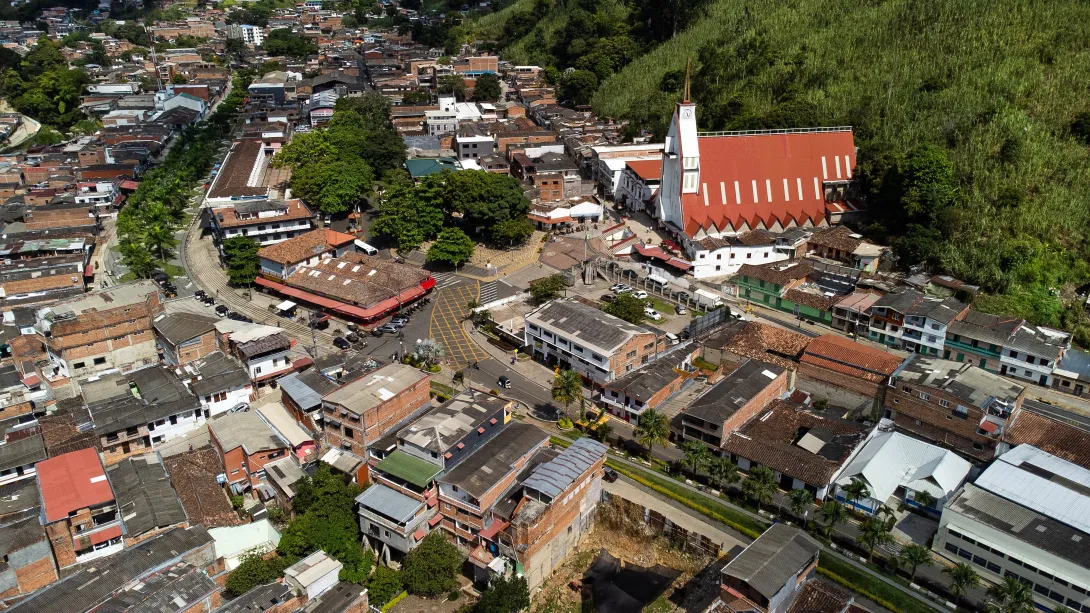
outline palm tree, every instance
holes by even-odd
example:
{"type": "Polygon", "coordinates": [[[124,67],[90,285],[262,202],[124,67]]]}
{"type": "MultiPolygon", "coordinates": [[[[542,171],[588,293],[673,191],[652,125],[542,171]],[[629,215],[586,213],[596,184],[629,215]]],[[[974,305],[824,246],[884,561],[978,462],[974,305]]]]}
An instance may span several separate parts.
{"type": "Polygon", "coordinates": [[[563,403],[566,415],[572,403],[583,398],[582,391],[582,383],[580,375],[572,370],[560,370],[555,376],[551,392],[552,398],[557,401],[563,403]]]}
{"type": "Polygon", "coordinates": [[[878,518],[870,518],[861,524],[860,529],[860,533],[856,539],[858,543],[868,548],[868,556],[867,561],[870,562],[873,556],[873,552],[876,547],[892,544],[894,539],[886,522],[878,518]]]}
{"type": "Polygon", "coordinates": [[[637,442],[647,448],[650,456],[654,445],[664,445],[669,436],[668,418],[664,414],[652,409],[648,409],[639,416],[634,432],[637,442]]]}
{"type": "Polygon", "coordinates": [[[771,502],[778,487],[776,483],[775,473],[769,468],[764,465],[753,468],[743,484],[743,492],[757,503],[759,512],[763,503],[771,502]]]}
{"type": "Polygon", "coordinates": [[[1020,579],[1008,576],[1003,581],[988,588],[988,601],[986,607],[988,611],[996,613],[1030,613],[1034,610],[1033,599],[1033,594],[1030,587],[1020,579]]]}
{"type": "Polygon", "coordinates": [[[593,435],[595,439],[601,442],[606,443],[614,428],[608,422],[604,422],[597,425],[593,431],[593,435]]]}
{"type": "Polygon", "coordinates": [[[952,567],[945,568],[943,572],[949,575],[951,580],[950,589],[954,596],[955,604],[959,604],[962,595],[970,589],[978,586],[981,580],[974,568],[967,563],[963,562],[958,562],[952,567]]]}
{"type": "Polygon", "coordinates": [[[847,507],[836,501],[831,501],[822,505],[819,510],[819,515],[825,524],[826,537],[831,536],[832,532],[836,525],[846,520],[848,516],[847,507]]]}
{"type": "Polygon", "coordinates": [[[177,241],[174,235],[173,229],[170,225],[162,223],[153,223],[147,227],[144,236],[146,243],[148,247],[158,252],[160,261],[166,263],[166,251],[177,245],[177,241]]]}
{"type": "Polygon", "coordinates": [[[793,489],[788,493],[788,497],[790,504],[790,508],[793,515],[801,520],[804,519],[807,510],[814,500],[814,495],[805,489],[793,489]]]}
{"type": "Polygon", "coordinates": [[[869,489],[865,482],[856,478],[852,478],[851,482],[847,485],[840,487],[841,492],[845,493],[846,502],[850,504],[861,499],[870,497],[869,489]]]}
{"type": "Polygon", "coordinates": [[[688,464],[695,478],[698,472],[707,465],[711,458],[711,453],[707,446],[700,442],[694,441],[689,441],[682,444],[681,449],[685,456],[684,463],[688,464]]]}
{"type": "Polygon", "coordinates": [[[708,464],[708,470],[709,474],[716,483],[720,490],[724,489],[723,485],[730,485],[738,482],[741,478],[738,473],[738,468],[736,464],[727,457],[713,457],[708,464]]]}
{"type": "Polygon", "coordinates": [[[917,569],[920,565],[930,566],[933,564],[933,560],[930,549],[923,545],[913,543],[903,547],[899,556],[899,562],[910,570],[910,578],[914,582],[915,576],[917,569]]]}
{"type": "Polygon", "coordinates": [[[932,507],[936,503],[936,499],[933,495],[926,491],[920,490],[922,491],[914,491],[913,501],[918,504],[921,510],[926,510],[932,507]]]}

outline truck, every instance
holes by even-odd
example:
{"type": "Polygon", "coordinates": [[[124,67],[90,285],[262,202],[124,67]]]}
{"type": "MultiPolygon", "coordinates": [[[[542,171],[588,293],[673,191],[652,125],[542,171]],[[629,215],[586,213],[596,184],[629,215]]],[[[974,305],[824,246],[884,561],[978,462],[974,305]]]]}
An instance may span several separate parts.
{"type": "Polygon", "coordinates": [[[702,289],[696,289],[693,293],[693,298],[700,306],[706,310],[712,309],[723,305],[724,304],[721,298],[717,295],[709,291],[702,289]]]}

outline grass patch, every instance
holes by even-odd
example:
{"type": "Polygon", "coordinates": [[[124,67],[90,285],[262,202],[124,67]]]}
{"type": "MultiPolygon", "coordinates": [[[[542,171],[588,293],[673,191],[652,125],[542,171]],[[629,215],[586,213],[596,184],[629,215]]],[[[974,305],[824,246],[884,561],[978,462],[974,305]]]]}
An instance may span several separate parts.
{"type": "Polygon", "coordinates": [[[124,283],[138,280],[140,277],[135,273],[130,271],[124,274],[119,278],[118,283],[124,283]]]}
{"type": "Polygon", "coordinates": [[[937,613],[938,609],[929,606],[888,583],[869,574],[833,555],[823,552],[820,557],[818,572],[842,586],[855,592],[896,613],[937,613]]]}
{"type": "Polygon", "coordinates": [[[172,278],[187,276],[184,267],[167,262],[162,264],[161,269],[162,271],[172,278]]]}
{"type": "Polygon", "coordinates": [[[659,298],[651,296],[647,300],[648,304],[661,313],[665,315],[671,314],[675,314],[675,309],[674,305],[659,298]]]}
{"type": "Polygon", "coordinates": [[[433,393],[447,396],[449,398],[455,396],[455,390],[451,387],[444,384],[432,381],[430,383],[430,389],[433,393]]]}

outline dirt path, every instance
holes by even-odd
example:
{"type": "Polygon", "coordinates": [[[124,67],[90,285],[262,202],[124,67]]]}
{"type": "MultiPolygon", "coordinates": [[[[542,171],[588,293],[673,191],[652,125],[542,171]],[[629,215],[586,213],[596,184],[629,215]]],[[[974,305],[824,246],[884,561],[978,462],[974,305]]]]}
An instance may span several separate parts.
{"type": "MultiPolygon", "coordinates": [[[[5,147],[16,147],[37,134],[41,127],[41,124],[32,118],[22,114],[22,122],[3,145],[5,147]]],[[[16,113],[15,109],[5,100],[0,99],[0,113],[16,113]]]]}

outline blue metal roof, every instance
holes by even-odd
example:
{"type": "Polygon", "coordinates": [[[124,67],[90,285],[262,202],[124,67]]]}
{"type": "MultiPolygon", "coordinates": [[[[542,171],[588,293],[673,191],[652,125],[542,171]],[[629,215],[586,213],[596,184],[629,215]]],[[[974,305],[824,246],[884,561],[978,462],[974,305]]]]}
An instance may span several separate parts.
{"type": "Polygon", "coordinates": [[[376,484],[368,488],[355,499],[361,506],[371,509],[402,524],[413,518],[423,503],[415,499],[388,487],[376,484]]]}
{"type": "Polygon", "coordinates": [[[536,467],[524,483],[525,487],[536,490],[553,499],[564,491],[589,468],[607,453],[606,445],[585,436],[576,441],[552,460],[536,467]]]}

